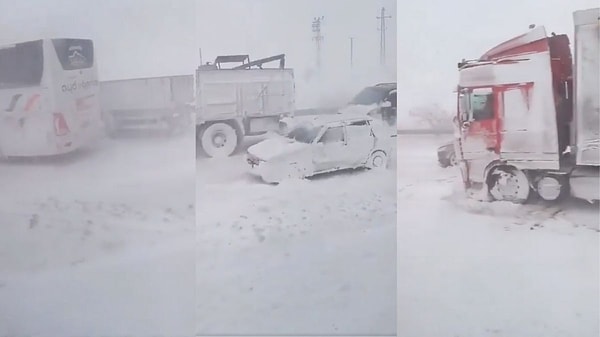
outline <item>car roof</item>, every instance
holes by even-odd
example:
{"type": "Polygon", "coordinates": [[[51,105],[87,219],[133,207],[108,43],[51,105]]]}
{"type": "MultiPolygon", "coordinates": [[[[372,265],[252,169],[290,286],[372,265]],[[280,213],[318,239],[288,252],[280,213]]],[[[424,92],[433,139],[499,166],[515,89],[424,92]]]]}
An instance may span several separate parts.
{"type": "Polygon", "coordinates": [[[379,83],[373,86],[374,87],[380,88],[384,88],[388,90],[392,90],[397,89],[397,83],[393,82],[388,82],[390,83],[379,83]]]}
{"type": "Polygon", "coordinates": [[[359,116],[344,114],[337,113],[335,114],[329,114],[310,116],[302,116],[294,117],[292,118],[300,122],[309,123],[315,126],[323,126],[331,124],[341,124],[345,122],[368,121],[372,121],[373,118],[366,116],[359,115],[359,116]]]}

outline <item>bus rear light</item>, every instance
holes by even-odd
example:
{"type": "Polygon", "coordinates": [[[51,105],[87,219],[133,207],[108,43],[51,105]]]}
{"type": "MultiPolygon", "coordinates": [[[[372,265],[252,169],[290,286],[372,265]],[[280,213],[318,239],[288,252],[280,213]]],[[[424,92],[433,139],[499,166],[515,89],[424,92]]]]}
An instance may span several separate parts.
{"type": "Polygon", "coordinates": [[[70,131],[66,121],[63,114],[61,113],[54,113],[54,123],[55,135],[58,136],[63,136],[69,133],[70,131]]]}

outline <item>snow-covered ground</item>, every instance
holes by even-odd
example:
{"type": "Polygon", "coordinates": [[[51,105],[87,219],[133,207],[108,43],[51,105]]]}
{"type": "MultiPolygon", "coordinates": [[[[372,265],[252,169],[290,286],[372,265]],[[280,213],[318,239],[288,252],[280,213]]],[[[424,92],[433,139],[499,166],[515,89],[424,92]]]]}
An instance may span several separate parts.
{"type": "MultiPolygon", "coordinates": [[[[359,171],[330,174],[308,180],[288,181],[275,186],[266,184],[247,175],[248,165],[241,153],[225,159],[209,159],[201,157],[197,160],[197,306],[197,334],[261,335],[396,334],[396,195],[395,166],[384,172],[359,171]]],[[[261,139],[252,140],[248,145],[261,139]]]]}
{"type": "Polygon", "coordinates": [[[437,165],[436,148],[447,141],[449,137],[415,136],[398,136],[398,193],[398,335],[417,337],[451,336],[510,337],[555,336],[594,337],[600,335],[599,220],[598,206],[572,200],[561,206],[539,204],[519,206],[507,203],[484,203],[465,199],[461,185],[460,173],[457,168],[442,169],[437,165]]]}
{"type": "Polygon", "coordinates": [[[103,141],[92,149],[60,158],[29,161],[0,162],[1,199],[0,204],[0,336],[191,336],[194,329],[194,230],[195,176],[194,137],[192,132],[183,136],[171,138],[128,137],[103,141]]]}

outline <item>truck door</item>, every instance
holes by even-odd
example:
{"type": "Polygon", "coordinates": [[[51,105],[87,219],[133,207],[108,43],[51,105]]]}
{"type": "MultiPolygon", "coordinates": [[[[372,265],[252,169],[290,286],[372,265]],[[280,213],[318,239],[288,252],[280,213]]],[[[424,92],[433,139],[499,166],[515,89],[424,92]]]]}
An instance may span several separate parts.
{"type": "Polygon", "coordinates": [[[469,177],[469,181],[475,178],[479,183],[484,177],[473,177],[467,171],[467,167],[475,168],[483,174],[483,168],[492,160],[498,157],[499,150],[498,133],[498,111],[497,96],[491,88],[478,88],[476,89],[465,89],[461,90],[459,98],[459,110],[458,119],[460,130],[459,149],[460,147],[461,170],[464,176],[469,177]]]}

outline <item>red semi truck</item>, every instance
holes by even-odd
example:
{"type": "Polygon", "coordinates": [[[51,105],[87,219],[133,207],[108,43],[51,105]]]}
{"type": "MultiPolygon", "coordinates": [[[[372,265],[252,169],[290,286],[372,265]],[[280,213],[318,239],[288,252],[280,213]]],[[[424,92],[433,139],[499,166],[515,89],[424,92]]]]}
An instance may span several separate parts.
{"type": "Polygon", "coordinates": [[[465,187],[469,192],[482,191],[485,198],[523,203],[535,194],[548,201],[553,201],[567,195],[592,202],[600,200],[600,130],[599,77],[600,8],[575,11],[573,17],[575,29],[573,55],[567,35],[546,34],[544,27],[531,27],[528,32],[496,46],[474,61],[463,61],[458,64],[459,72],[457,115],[456,119],[458,130],[455,147],[465,187]]]}

